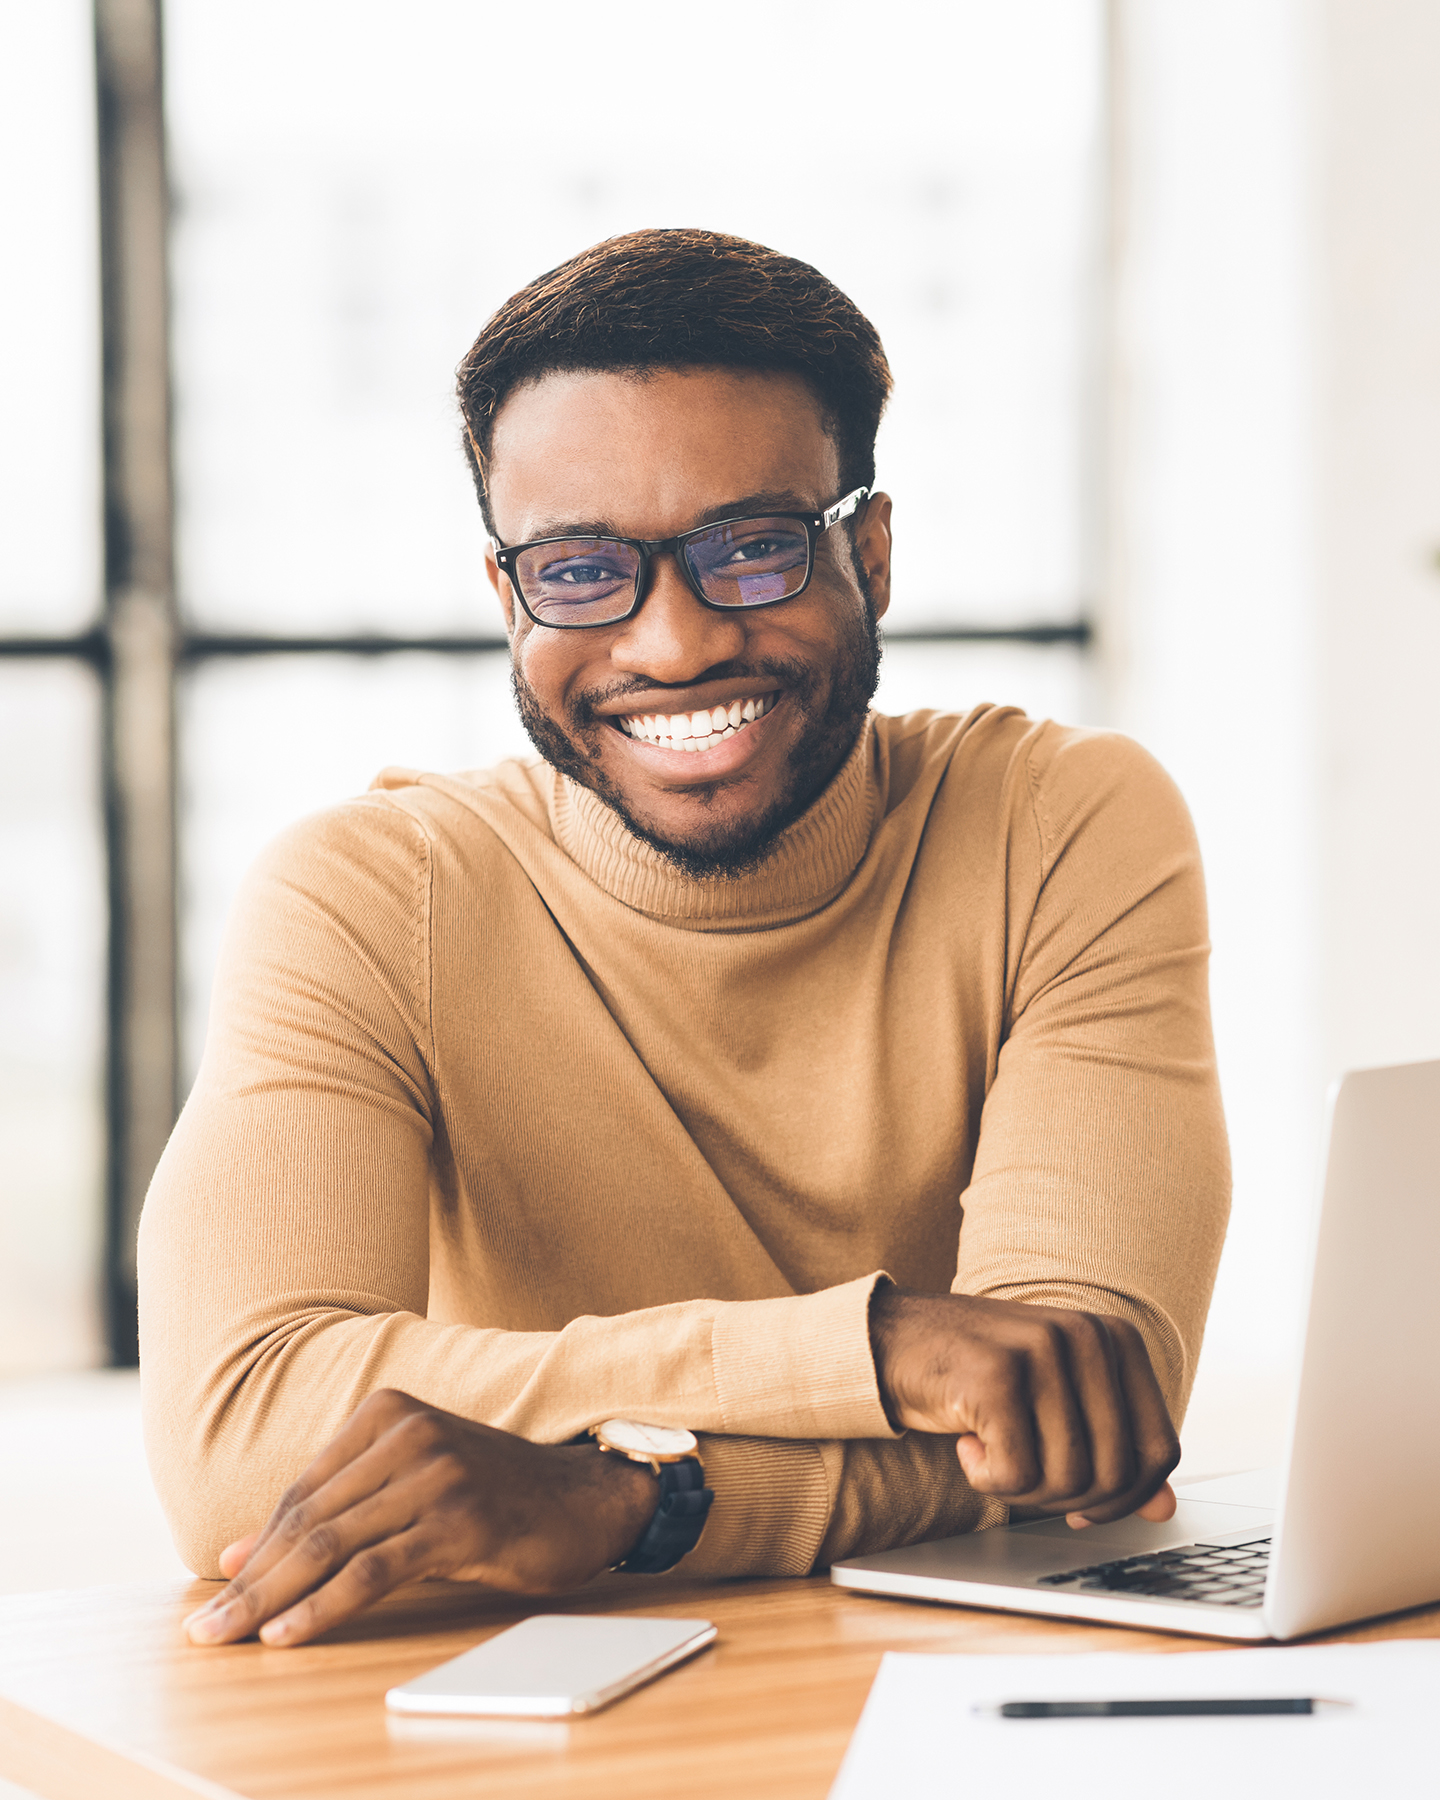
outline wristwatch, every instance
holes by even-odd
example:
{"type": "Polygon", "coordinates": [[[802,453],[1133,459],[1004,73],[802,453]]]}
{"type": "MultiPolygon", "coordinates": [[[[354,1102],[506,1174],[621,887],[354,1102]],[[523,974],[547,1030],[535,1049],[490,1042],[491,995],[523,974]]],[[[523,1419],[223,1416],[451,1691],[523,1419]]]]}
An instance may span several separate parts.
{"type": "Polygon", "coordinates": [[[612,1567],[628,1572],[659,1573],[667,1571],[698,1545],[714,1495],[706,1485],[696,1438],[690,1431],[613,1418],[590,1429],[600,1449],[649,1466],[660,1481],[660,1500],[648,1527],[626,1559],[612,1567]]]}

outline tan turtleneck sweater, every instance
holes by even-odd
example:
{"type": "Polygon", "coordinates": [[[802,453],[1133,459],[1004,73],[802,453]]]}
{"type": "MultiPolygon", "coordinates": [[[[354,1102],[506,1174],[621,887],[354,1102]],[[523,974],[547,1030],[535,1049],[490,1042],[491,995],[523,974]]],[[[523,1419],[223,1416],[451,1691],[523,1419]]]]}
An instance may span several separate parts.
{"type": "Polygon", "coordinates": [[[613,1415],[695,1428],[717,1496],[692,1572],[793,1574],[840,1556],[994,1523],[1004,1510],[967,1488],[948,1440],[892,1434],[878,1395],[866,1326],[878,1270],[910,1288],[1036,1300],[1126,1316],[1140,1328],[1176,1418],[1189,1392],[1228,1206],[1228,1164],[1208,1017],[1203,888],[1191,825],[1172,783],[1133,742],[982,706],[967,716],[873,717],[845,766],[758,873],[737,880],[682,877],[591,795],[537,762],[451,777],[387,770],[369,795],[297,824],[262,858],[239,899],[217,978],[203,1068],[150,1190],[140,1236],[142,1356],[147,1442],[157,1486],[190,1566],[212,1574],[223,1545],[260,1525],[280,1494],[369,1392],[386,1385],[540,1441],[560,1442],[613,1415]]]}

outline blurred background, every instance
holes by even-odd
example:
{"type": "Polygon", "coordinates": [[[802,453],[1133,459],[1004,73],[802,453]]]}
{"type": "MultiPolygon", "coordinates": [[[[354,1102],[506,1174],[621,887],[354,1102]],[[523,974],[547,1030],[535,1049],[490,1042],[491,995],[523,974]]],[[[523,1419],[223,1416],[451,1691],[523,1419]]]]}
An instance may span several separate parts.
{"type": "Polygon", "coordinates": [[[1188,1472],[1213,1473],[1277,1457],[1295,1352],[1325,1084],[1341,1067],[1440,1055],[1436,698],[1440,618],[1440,9],[1416,0],[901,0],[882,16],[849,0],[506,8],[481,0],[12,0],[0,22],[0,792],[0,1428],[59,1475],[108,1482],[105,1521],[47,1561],[50,1491],[0,1480],[8,1531],[0,1545],[0,1590],[176,1567],[145,1487],[133,1419],[133,1362],[133,1230],[145,1184],[203,1046],[211,969],[231,894],[255,851],[289,819],[364,788],[385,764],[465,768],[524,751],[451,394],[454,367],[485,318],[516,286],[599,238],[640,226],[697,223],[757,238],[820,265],[878,324],[897,378],[878,474],[896,500],[896,597],[888,620],[881,709],[997,703],[1135,734],[1171,768],[1195,811],[1211,885],[1214,1013],[1236,1171],[1234,1218],[1185,1442],[1188,1472]]]}

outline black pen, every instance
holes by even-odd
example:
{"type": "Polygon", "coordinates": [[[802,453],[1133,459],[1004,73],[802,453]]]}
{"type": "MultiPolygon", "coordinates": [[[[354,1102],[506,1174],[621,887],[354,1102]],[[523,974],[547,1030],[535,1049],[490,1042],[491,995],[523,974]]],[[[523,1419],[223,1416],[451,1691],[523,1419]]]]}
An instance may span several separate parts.
{"type": "Polygon", "coordinates": [[[1307,1715],[1326,1705],[1348,1706],[1350,1702],[1308,1697],[1276,1698],[1159,1699],[1087,1701],[1041,1701],[1013,1702],[972,1708],[973,1712],[994,1715],[1008,1719],[1202,1717],[1206,1716],[1307,1715]]]}

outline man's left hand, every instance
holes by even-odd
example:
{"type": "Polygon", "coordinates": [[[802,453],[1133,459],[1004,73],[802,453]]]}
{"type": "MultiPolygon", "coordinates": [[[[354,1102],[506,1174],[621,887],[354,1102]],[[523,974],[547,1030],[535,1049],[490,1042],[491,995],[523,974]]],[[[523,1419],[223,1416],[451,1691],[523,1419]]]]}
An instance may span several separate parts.
{"type": "Polygon", "coordinates": [[[649,1469],[593,1446],[544,1446],[438,1409],[392,1389],[373,1394],[284,1496],[261,1533],[230,1545],[221,1557],[221,1572],[232,1579],[222,1593],[184,1621],[192,1643],[231,1643],[256,1633],[269,1645],[299,1645],[344,1621],[404,1582],[430,1576],[475,1581],[516,1593],[549,1593],[573,1589],[625,1557],[643,1533],[657,1505],[658,1485],[649,1469]]]}

